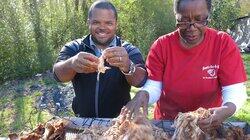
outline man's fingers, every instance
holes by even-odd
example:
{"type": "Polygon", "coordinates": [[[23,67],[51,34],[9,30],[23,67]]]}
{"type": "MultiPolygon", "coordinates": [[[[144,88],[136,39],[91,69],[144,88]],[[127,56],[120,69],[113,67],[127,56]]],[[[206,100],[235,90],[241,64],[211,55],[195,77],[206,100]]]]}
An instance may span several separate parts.
{"type": "Polygon", "coordinates": [[[76,64],[74,69],[75,69],[76,72],[81,73],[89,73],[96,72],[97,69],[95,67],[91,67],[80,64],[76,64]]]}
{"type": "Polygon", "coordinates": [[[88,60],[92,62],[97,63],[99,62],[99,58],[94,55],[90,53],[84,53],[82,56],[83,59],[88,60]]]}
{"type": "Polygon", "coordinates": [[[83,53],[80,53],[76,56],[75,56],[73,60],[72,65],[77,72],[82,73],[88,73],[95,72],[97,69],[98,64],[99,60],[97,57],[91,54],[82,52],[83,53]]]}
{"type": "Polygon", "coordinates": [[[84,59],[80,61],[81,65],[86,67],[90,67],[97,68],[98,64],[94,62],[87,59],[84,59]]]}
{"type": "Polygon", "coordinates": [[[103,53],[103,57],[106,59],[108,59],[116,57],[123,57],[127,55],[127,52],[124,48],[120,47],[112,47],[105,49],[103,53]]]}

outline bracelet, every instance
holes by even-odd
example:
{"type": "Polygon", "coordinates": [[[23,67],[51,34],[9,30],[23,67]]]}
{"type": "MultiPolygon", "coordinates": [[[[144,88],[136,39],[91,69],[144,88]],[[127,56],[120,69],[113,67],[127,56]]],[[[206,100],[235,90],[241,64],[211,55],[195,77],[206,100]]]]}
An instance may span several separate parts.
{"type": "Polygon", "coordinates": [[[120,71],[125,75],[133,75],[136,70],[136,65],[131,61],[130,60],[129,71],[128,72],[120,71]]]}

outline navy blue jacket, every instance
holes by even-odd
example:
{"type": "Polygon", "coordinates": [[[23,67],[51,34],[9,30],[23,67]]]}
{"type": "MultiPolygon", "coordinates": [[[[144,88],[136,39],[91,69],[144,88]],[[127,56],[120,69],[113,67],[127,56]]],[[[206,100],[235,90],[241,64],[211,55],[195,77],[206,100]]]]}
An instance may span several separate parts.
{"type": "MultiPolygon", "coordinates": [[[[118,69],[120,68],[110,66],[106,61],[104,65],[112,68],[108,70],[103,74],[101,72],[99,82],[97,82],[97,73],[86,74],[82,73],[77,73],[73,79],[72,78],[72,83],[74,88],[75,94],[72,105],[73,110],[76,115],[82,117],[90,117],[113,118],[119,115],[121,108],[129,102],[131,98],[130,95],[130,91],[131,87],[128,83],[126,79],[124,74],[118,69]],[[95,92],[98,91],[98,93],[95,92]]],[[[58,57],[57,62],[66,60],[71,57],[82,51],[90,53],[95,54],[94,50],[89,46],[90,44],[89,40],[90,34],[87,37],[80,39],[75,40],[68,43],[64,46],[60,52],[58,57]]],[[[116,40],[117,46],[121,46],[125,48],[129,55],[130,60],[135,64],[140,64],[141,67],[145,69],[144,62],[143,58],[138,48],[126,42],[121,45],[121,39],[116,36],[116,40]]],[[[141,87],[145,83],[146,79],[141,83],[141,87]]]]}

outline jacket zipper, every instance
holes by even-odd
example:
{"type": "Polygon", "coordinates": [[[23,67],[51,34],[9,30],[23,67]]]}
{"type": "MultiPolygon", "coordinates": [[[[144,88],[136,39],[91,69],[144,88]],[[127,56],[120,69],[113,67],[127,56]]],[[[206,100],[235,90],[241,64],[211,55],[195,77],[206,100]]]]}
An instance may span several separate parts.
{"type": "MultiPolygon", "coordinates": [[[[99,95],[99,86],[100,82],[99,84],[100,75],[100,71],[99,73],[98,71],[96,80],[95,95],[95,113],[97,118],[99,118],[99,106],[98,108],[99,103],[98,101],[99,95]]],[[[82,42],[82,44],[90,48],[88,45],[82,42]]]]}
{"type": "MultiPolygon", "coordinates": [[[[99,106],[98,108],[99,104],[99,100],[98,102],[99,94],[99,87],[100,81],[99,83],[100,77],[100,71],[99,73],[98,71],[96,80],[95,95],[95,113],[97,118],[99,118],[99,106]]],[[[122,46],[122,41],[119,42],[120,46],[122,46]]]]}
{"type": "Polygon", "coordinates": [[[100,76],[100,72],[98,72],[97,75],[96,81],[95,94],[95,113],[97,118],[99,118],[99,110],[98,112],[99,109],[98,104],[99,106],[98,102],[99,94],[99,86],[100,82],[99,84],[100,76]]]}

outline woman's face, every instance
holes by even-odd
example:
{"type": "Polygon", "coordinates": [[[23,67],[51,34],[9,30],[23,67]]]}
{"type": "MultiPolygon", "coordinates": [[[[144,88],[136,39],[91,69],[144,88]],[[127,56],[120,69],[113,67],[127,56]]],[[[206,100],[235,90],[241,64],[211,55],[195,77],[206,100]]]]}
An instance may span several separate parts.
{"type": "Polygon", "coordinates": [[[193,47],[201,43],[204,37],[205,27],[207,24],[207,20],[209,13],[206,2],[205,0],[196,0],[190,1],[192,0],[188,1],[183,1],[181,2],[177,11],[176,14],[177,27],[179,28],[179,33],[181,37],[181,39],[180,41],[189,47],[193,47]]]}

